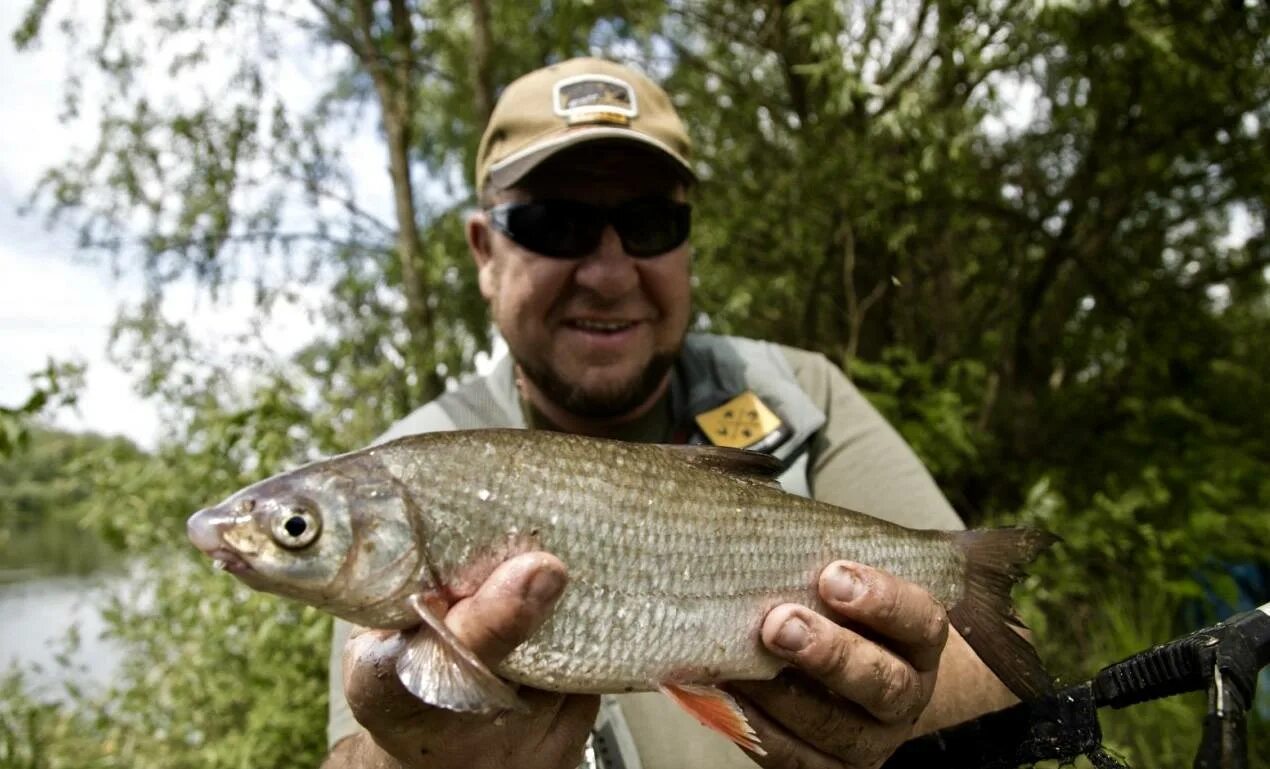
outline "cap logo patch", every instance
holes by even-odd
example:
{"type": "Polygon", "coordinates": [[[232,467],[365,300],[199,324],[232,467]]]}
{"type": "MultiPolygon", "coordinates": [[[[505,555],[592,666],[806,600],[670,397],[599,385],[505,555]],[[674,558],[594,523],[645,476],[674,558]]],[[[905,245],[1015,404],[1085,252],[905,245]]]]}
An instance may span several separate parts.
{"type": "Polygon", "coordinates": [[[599,123],[626,125],[639,113],[634,90],[628,83],[618,78],[596,74],[586,74],[563,79],[556,83],[553,90],[553,105],[554,113],[566,119],[568,125],[599,123]]]}

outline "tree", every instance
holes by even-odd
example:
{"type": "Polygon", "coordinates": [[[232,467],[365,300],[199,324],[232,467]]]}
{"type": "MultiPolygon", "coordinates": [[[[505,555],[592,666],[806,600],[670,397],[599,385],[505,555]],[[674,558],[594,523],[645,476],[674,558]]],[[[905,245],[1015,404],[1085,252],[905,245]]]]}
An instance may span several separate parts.
{"type": "MultiPolygon", "coordinates": [[[[316,282],[332,286],[330,300],[314,310],[331,332],[297,360],[332,404],[319,418],[333,421],[344,447],[358,444],[398,413],[439,393],[447,377],[469,369],[476,352],[489,348],[486,323],[457,222],[468,192],[467,175],[495,84],[545,61],[631,40],[609,8],[578,1],[537,8],[512,4],[491,16],[482,2],[314,2],[306,4],[196,0],[156,5],[108,0],[99,30],[72,14],[61,21],[76,60],[96,63],[91,76],[78,71],[67,84],[67,117],[80,119],[86,78],[101,79],[97,143],[47,174],[36,196],[54,220],[74,224],[85,250],[108,258],[117,270],[144,273],[151,296],[119,330],[155,361],[163,357],[150,336],[164,290],[180,278],[193,279],[213,296],[231,280],[251,280],[262,311],[297,296],[297,287],[316,282]],[[367,209],[345,146],[367,120],[374,120],[388,171],[392,214],[367,209]],[[142,88],[161,77],[196,85],[189,90],[142,88]],[[303,82],[297,59],[328,76],[320,83],[303,82]],[[517,43],[492,49],[491,38],[517,43]]],[[[45,31],[53,3],[34,2],[14,38],[19,47],[31,44],[45,31]]]]}
{"type": "Polygon", "coordinates": [[[37,428],[28,436],[29,448],[0,461],[0,563],[5,564],[0,581],[36,574],[87,574],[118,562],[118,553],[108,548],[106,543],[87,534],[82,518],[87,507],[91,505],[94,492],[88,462],[140,461],[143,453],[127,439],[75,434],[37,428]]]}
{"type": "Polygon", "coordinates": [[[30,422],[43,414],[74,405],[79,391],[82,387],[82,367],[72,363],[59,363],[49,360],[44,370],[35,373],[30,376],[33,386],[31,394],[17,407],[0,406],[0,458],[11,456],[26,448],[30,440],[30,422]]]}

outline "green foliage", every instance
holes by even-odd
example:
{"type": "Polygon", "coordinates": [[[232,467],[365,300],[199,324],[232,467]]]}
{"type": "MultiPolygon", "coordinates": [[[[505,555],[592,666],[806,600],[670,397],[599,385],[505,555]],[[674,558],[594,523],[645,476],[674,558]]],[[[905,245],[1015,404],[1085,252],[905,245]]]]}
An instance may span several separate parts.
{"type": "Polygon", "coordinates": [[[96,503],[91,476],[99,463],[136,462],[142,453],[128,440],[37,429],[30,434],[27,449],[0,462],[0,563],[4,564],[0,582],[16,576],[25,578],[37,575],[87,574],[118,563],[120,558],[83,520],[96,503]]]}
{"type": "MultiPolygon", "coordinates": [[[[1072,684],[1087,679],[1104,666],[1198,628],[1186,618],[1198,616],[1205,625],[1218,619],[1197,580],[1202,576],[1219,594],[1230,596],[1232,587],[1221,562],[1256,562],[1255,548],[1270,535],[1270,517],[1263,515],[1185,516],[1175,521],[1166,517],[1167,493],[1157,472],[1148,471],[1117,495],[1099,495],[1089,507],[1072,507],[1047,479],[1030,488],[1023,511],[1000,522],[1019,522],[1048,529],[1063,537],[1052,555],[1039,560],[1025,584],[1014,593],[1044,661],[1061,680],[1072,684]]],[[[1107,745],[1137,766],[1189,766],[1200,739],[1206,705],[1204,695],[1186,695],[1119,711],[1104,711],[1100,716],[1107,745]]],[[[1270,745],[1270,721],[1255,712],[1249,718],[1250,745],[1270,745]]]]}
{"type": "Polygon", "coordinates": [[[885,351],[878,362],[855,360],[849,370],[854,382],[869,393],[870,401],[907,439],[932,473],[940,478],[951,479],[970,471],[977,462],[984,439],[972,421],[974,406],[968,400],[971,394],[982,390],[984,382],[983,368],[974,361],[958,362],[939,372],[931,362],[919,360],[910,352],[897,347],[885,351]]]}
{"type": "Polygon", "coordinates": [[[74,767],[160,769],[177,766],[235,769],[245,766],[316,766],[325,752],[326,664],[331,622],[314,610],[253,593],[183,550],[145,559],[149,575],[138,590],[117,597],[103,612],[115,639],[129,651],[117,684],[104,694],[69,685],[60,702],[43,702],[29,694],[21,676],[11,672],[0,684],[0,767],[7,769],[58,769],[74,767]]]}
{"type": "Polygon", "coordinates": [[[26,680],[19,671],[11,671],[0,677],[0,767],[7,769],[69,769],[73,767],[94,766],[97,759],[110,751],[110,746],[102,743],[92,730],[90,720],[80,712],[39,701],[28,694],[26,680]]]}
{"type": "Polygon", "coordinates": [[[0,406],[0,459],[10,456],[26,448],[30,439],[30,422],[41,414],[74,405],[79,391],[82,387],[83,367],[77,364],[59,363],[49,360],[45,369],[30,376],[34,390],[21,405],[14,407],[0,406]]]}
{"type": "MultiPolygon", "coordinates": [[[[217,767],[316,765],[325,749],[326,667],[330,633],[330,619],[314,610],[251,591],[212,566],[185,541],[184,521],[197,507],[219,499],[258,476],[297,462],[294,427],[303,417],[290,391],[260,388],[252,402],[222,408],[212,401],[201,401],[183,444],[167,443],[151,454],[103,449],[98,440],[82,439],[62,449],[63,435],[41,433],[30,456],[48,456],[57,450],[82,452],[68,459],[91,494],[75,506],[85,525],[127,554],[131,577],[102,611],[109,637],[127,651],[123,667],[109,691],[99,693],[71,685],[60,704],[42,703],[20,693],[20,682],[12,681],[1,706],[10,754],[35,766],[155,767],[184,766],[217,767]],[[81,741],[54,738],[66,732],[91,735],[96,746],[84,753],[81,741]]],[[[192,390],[186,394],[195,401],[206,393],[192,390]]],[[[66,664],[77,664],[72,650],[66,664]]],[[[72,666],[62,672],[74,679],[72,666]]]]}
{"type": "MultiPolygon", "coordinates": [[[[55,706],[30,702],[15,679],[0,693],[1,756],[16,766],[315,765],[322,751],[326,621],[311,612],[243,591],[197,564],[182,541],[185,516],[247,482],[314,457],[357,447],[465,371],[489,344],[486,314],[468,261],[461,225],[480,125],[497,89],[524,70],[576,54],[607,54],[636,64],[667,84],[695,139],[694,242],[699,326],[811,347],[840,362],[912,444],[971,523],[1027,521],[1065,538],[1020,593],[1047,660],[1070,681],[1178,632],[1202,574],[1220,588],[1225,564],[1260,560],[1270,535],[1270,359],[1265,126],[1270,124],[1270,17],[1263,2],[997,3],[968,0],[697,2],[404,3],[406,17],[389,14],[390,4],[332,2],[303,6],[203,0],[156,4],[109,0],[100,34],[89,38],[83,18],[34,0],[13,39],[24,48],[64,29],[77,66],[67,87],[66,117],[81,120],[87,82],[104,94],[95,141],[46,175],[36,205],[79,228],[84,249],[145,280],[150,295],[117,321],[112,351],[164,413],[169,434],[152,456],[80,446],[70,513],[138,560],[143,596],[111,607],[111,631],[131,652],[116,691],[55,706]],[[256,331],[205,350],[159,311],[170,285],[191,278],[213,301],[232,283],[255,286],[260,321],[293,304],[314,320],[314,339],[286,360],[256,331]],[[366,120],[377,119],[394,196],[394,217],[358,198],[348,140],[366,120]],[[292,51],[327,62],[312,100],[295,98],[292,51]],[[198,97],[141,84],[202,82],[198,97]]],[[[1197,737],[1197,702],[1177,700],[1108,717],[1108,742],[1142,766],[1183,765],[1197,737]]],[[[25,416],[42,402],[0,412],[0,450],[17,445],[25,416]]],[[[55,453],[38,434],[30,451],[55,453]]]]}
{"type": "Polygon", "coordinates": [[[177,552],[157,553],[150,566],[159,578],[147,580],[143,596],[120,596],[103,614],[119,640],[130,650],[120,677],[123,683],[101,704],[93,728],[114,750],[101,766],[144,767],[192,766],[227,769],[245,766],[315,766],[325,750],[326,664],[331,622],[314,610],[250,591],[183,548],[177,552]]]}

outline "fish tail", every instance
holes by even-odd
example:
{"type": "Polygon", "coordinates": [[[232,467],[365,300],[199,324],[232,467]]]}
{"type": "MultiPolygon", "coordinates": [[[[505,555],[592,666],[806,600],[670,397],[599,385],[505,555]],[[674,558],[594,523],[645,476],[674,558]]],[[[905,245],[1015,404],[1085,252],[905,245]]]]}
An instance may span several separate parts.
{"type": "Polygon", "coordinates": [[[990,670],[1021,700],[1030,700],[1052,692],[1054,684],[1034,648],[1015,630],[1024,626],[1012,608],[1010,594],[1013,585],[1024,576],[1024,566],[1059,539],[1050,533],[1034,529],[1005,528],[963,531],[952,535],[966,557],[965,591],[962,599],[949,610],[949,620],[990,670]]]}

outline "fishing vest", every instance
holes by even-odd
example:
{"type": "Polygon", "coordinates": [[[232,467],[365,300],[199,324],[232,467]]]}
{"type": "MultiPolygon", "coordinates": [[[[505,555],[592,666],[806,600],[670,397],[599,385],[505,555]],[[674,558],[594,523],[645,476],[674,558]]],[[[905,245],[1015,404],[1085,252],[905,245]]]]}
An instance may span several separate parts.
{"type": "MultiPolygon", "coordinates": [[[[748,391],[779,420],[779,430],[767,435],[769,446],[754,446],[780,460],[785,468],[778,480],[787,491],[810,497],[808,448],[812,437],[825,424],[826,416],[803,391],[779,345],[737,337],[689,333],[673,369],[670,389],[672,424],[688,442],[710,442],[698,416],[723,409],[748,391]]],[[[681,755],[688,765],[716,768],[753,767],[753,763],[729,741],[686,720],[690,718],[659,693],[604,695],[596,723],[588,742],[582,766],[588,769],[644,769],[631,723],[646,731],[672,725],[676,735],[691,734],[691,745],[681,745],[693,755],[681,755]]],[[[505,355],[489,374],[471,379],[420,408],[393,425],[377,442],[382,442],[417,433],[498,427],[527,428],[515,381],[514,362],[505,355]]]]}

